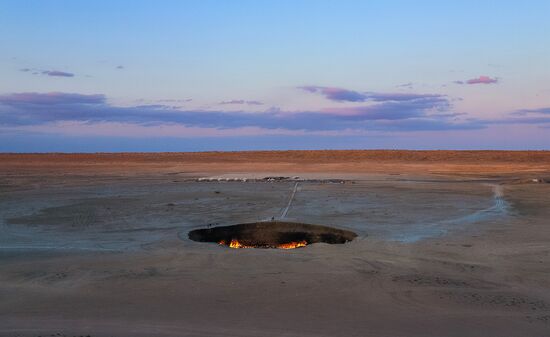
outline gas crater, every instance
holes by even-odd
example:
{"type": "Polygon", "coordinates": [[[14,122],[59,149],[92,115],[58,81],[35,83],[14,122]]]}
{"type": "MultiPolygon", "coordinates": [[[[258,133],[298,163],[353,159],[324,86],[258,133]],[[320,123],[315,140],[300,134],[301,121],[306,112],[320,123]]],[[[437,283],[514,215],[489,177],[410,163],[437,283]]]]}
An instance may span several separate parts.
{"type": "Polygon", "coordinates": [[[188,235],[189,239],[198,242],[210,242],[215,243],[233,248],[264,248],[291,249],[303,247],[311,244],[323,242],[329,244],[343,244],[353,240],[357,235],[356,233],[346,230],[319,225],[291,222],[273,221],[266,221],[208,228],[192,230],[188,235]]]}

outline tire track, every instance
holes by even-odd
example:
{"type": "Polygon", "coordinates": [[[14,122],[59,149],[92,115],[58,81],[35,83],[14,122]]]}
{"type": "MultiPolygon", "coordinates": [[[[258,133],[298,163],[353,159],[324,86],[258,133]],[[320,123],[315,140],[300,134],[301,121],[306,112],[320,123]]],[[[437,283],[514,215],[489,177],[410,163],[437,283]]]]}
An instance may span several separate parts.
{"type": "Polygon", "coordinates": [[[456,226],[473,224],[495,218],[507,216],[509,213],[510,207],[507,201],[505,200],[503,186],[498,184],[482,184],[488,186],[493,190],[493,203],[488,207],[460,217],[440,221],[429,224],[425,224],[420,232],[412,235],[408,234],[404,235],[395,235],[392,239],[403,242],[414,242],[425,238],[442,235],[448,232],[448,230],[456,226]]]}
{"type": "Polygon", "coordinates": [[[288,202],[287,206],[284,208],[280,217],[280,219],[284,219],[286,216],[288,212],[297,191],[297,189],[299,184],[297,181],[294,186],[293,191],[288,202]]]}

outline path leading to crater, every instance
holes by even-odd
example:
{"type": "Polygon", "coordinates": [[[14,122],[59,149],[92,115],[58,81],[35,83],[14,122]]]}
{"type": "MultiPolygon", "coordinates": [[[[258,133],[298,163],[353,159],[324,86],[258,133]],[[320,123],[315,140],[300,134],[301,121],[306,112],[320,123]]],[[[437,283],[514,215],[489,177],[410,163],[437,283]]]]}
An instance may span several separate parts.
{"type": "Polygon", "coordinates": [[[284,208],[280,217],[280,219],[284,219],[286,216],[288,212],[297,191],[297,189],[299,184],[297,181],[294,186],[293,190],[288,202],[287,206],[284,208]]]}

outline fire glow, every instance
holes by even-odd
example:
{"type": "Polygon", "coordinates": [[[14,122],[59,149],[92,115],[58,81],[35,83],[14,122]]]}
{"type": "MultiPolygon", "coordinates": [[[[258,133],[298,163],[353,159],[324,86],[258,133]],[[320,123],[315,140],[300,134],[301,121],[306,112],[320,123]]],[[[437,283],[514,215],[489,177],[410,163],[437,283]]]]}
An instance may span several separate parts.
{"type": "Polygon", "coordinates": [[[237,240],[236,239],[232,239],[229,243],[228,245],[224,239],[217,243],[221,245],[230,246],[228,247],[236,249],[245,248],[266,248],[289,249],[293,249],[297,248],[304,247],[307,245],[307,241],[290,242],[286,243],[279,244],[272,247],[248,245],[243,244],[237,240]]]}

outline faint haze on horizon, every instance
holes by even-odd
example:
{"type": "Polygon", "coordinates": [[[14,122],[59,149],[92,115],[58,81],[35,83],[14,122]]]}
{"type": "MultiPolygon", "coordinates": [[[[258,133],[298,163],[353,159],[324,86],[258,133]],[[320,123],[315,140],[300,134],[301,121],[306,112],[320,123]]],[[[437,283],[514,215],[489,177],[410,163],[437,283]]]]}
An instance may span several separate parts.
{"type": "Polygon", "coordinates": [[[550,42],[550,1],[396,1],[324,0],[234,1],[27,1],[5,0],[0,3],[0,75],[0,152],[84,152],[327,149],[550,149],[550,42]]]}

